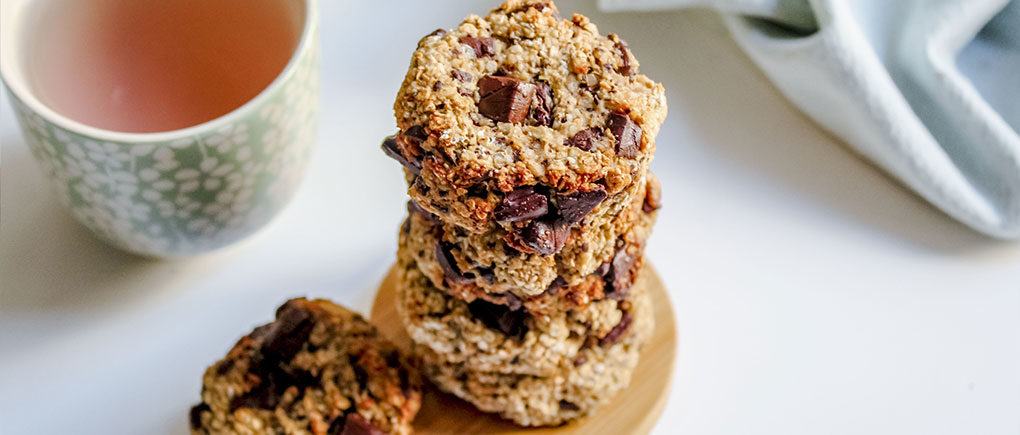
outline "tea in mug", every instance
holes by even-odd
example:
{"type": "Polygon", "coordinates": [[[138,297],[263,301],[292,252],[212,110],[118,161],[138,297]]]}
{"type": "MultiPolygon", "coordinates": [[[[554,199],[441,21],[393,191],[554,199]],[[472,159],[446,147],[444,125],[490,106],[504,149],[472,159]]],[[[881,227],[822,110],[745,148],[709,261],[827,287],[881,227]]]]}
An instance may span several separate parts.
{"type": "Polygon", "coordinates": [[[30,85],[43,103],[55,111],[73,120],[99,128],[123,132],[156,132],[174,130],[203,123],[231,112],[259,94],[282,72],[295,50],[300,36],[304,2],[299,0],[50,0],[40,8],[28,39],[28,66],[30,85]]]}

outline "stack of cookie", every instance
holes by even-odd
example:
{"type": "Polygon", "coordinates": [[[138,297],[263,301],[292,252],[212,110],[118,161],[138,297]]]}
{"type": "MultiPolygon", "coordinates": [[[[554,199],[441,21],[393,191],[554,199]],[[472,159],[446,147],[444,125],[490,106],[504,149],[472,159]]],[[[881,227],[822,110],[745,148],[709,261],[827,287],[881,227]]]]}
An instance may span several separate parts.
{"type": "Polygon", "coordinates": [[[638,63],[624,41],[614,35],[602,36],[588,18],[576,14],[566,21],[550,1],[509,0],[485,17],[470,16],[456,29],[435,31],[420,41],[394,106],[399,132],[383,142],[383,150],[403,165],[411,198],[408,216],[399,236],[398,311],[432,382],[487,412],[495,412],[522,425],[554,425],[589,414],[629,382],[640,347],[654,328],[648,292],[639,280],[644,248],[659,206],[659,185],[647,168],[655,151],[655,137],[667,113],[663,87],[638,73],[638,63]]]}

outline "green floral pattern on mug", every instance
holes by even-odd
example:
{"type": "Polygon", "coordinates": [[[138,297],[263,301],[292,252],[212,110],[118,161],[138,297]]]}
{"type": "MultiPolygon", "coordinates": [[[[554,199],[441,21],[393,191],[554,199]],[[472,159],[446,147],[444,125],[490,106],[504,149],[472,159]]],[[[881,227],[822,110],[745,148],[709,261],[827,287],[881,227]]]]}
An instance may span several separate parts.
{"type": "Polygon", "coordinates": [[[156,256],[178,256],[206,252],[229,244],[250,234],[267,223],[287,202],[300,181],[314,144],[318,117],[319,59],[317,40],[313,37],[284,83],[260,99],[232,122],[194,136],[167,142],[137,144],[102,141],[66,130],[49,122],[29,109],[11,93],[11,100],[32,153],[55,184],[59,197],[78,220],[108,242],[131,252],[156,256]]]}

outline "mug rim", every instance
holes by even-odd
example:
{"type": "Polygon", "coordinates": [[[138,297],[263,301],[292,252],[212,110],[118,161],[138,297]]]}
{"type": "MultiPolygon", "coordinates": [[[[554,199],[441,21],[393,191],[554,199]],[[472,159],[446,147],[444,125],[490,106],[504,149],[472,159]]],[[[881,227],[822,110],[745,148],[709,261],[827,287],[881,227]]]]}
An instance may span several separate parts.
{"type": "MultiPolygon", "coordinates": [[[[302,0],[304,4],[304,18],[298,43],[283,70],[263,89],[255,96],[243,104],[220,116],[195,125],[173,130],[154,132],[123,132],[95,127],[72,119],[55,111],[40,101],[30,89],[23,74],[19,74],[8,71],[20,66],[24,69],[23,62],[15,62],[14,58],[22,53],[22,49],[16,46],[23,38],[7,37],[2,38],[0,54],[0,78],[8,91],[24,105],[50,123],[70,132],[91,137],[103,141],[126,143],[148,143],[172,141],[184,137],[196,136],[232,123],[268,98],[293,75],[303,54],[312,47],[318,23],[317,0],[302,0]],[[19,80],[11,80],[12,76],[19,80]]],[[[16,26],[8,25],[8,18],[13,21],[14,7],[24,8],[28,2],[23,0],[0,0],[0,8],[3,12],[3,28],[10,29],[11,37],[18,30],[16,26]],[[14,1],[20,5],[14,6],[14,1]]],[[[7,35],[7,30],[0,32],[7,35]]]]}

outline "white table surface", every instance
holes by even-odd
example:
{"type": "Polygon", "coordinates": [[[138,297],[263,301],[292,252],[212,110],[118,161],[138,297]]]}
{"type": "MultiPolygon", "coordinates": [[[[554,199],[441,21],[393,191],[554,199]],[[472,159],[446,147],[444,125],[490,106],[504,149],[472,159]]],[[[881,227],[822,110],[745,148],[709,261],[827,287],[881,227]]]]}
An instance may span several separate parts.
{"type": "MultiPolygon", "coordinates": [[[[642,72],[666,84],[671,113],[659,136],[654,170],[662,180],[665,205],[647,252],[668,284],[678,321],[679,355],[670,399],[655,434],[1020,434],[1020,246],[981,237],[943,215],[821,131],[784,100],[731,41],[716,18],[707,12],[603,15],[594,10],[593,1],[561,1],[561,12],[585,12],[606,32],[621,33],[642,62],[642,72]]],[[[0,434],[107,433],[144,434],[187,433],[186,411],[198,398],[202,371],[253,326],[268,321],[278,303],[297,295],[325,296],[367,312],[377,285],[394,258],[396,233],[404,213],[405,187],[397,165],[378,150],[379,139],[395,130],[390,107],[418,38],[437,27],[452,27],[468,12],[483,13],[490,4],[476,1],[368,2],[322,1],[323,89],[319,147],[303,185],[290,207],[262,233],[227,251],[189,260],[158,262],[131,257],[97,242],[61,208],[25,146],[5,96],[2,101],[0,215],[0,434]]]]}

